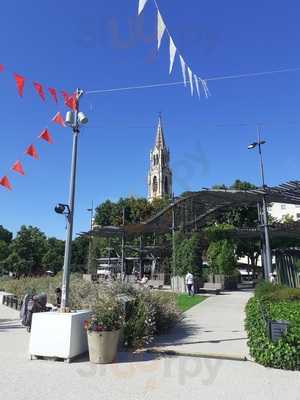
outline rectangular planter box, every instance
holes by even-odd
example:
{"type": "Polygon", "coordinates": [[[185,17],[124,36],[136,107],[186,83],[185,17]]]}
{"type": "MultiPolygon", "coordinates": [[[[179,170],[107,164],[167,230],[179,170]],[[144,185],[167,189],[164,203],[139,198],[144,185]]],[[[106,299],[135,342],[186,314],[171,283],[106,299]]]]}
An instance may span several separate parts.
{"type": "Polygon", "coordinates": [[[87,339],[87,335],[84,329],[84,321],[90,317],[91,313],[92,312],[84,310],[69,313],[53,312],[35,313],[33,315],[29,347],[29,356],[40,356],[47,357],[62,358],[68,361],[75,357],[88,351],[87,339]]]}

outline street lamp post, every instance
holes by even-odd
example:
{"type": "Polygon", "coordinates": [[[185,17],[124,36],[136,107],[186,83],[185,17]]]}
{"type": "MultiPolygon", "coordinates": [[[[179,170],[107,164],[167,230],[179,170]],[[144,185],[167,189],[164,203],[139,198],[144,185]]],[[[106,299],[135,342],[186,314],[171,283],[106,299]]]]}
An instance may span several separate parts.
{"type": "Polygon", "coordinates": [[[124,270],[125,268],[125,234],[124,230],[125,222],[125,207],[123,207],[122,214],[122,221],[123,229],[122,233],[121,250],[121,282],[123,282],[125,278],[124,270]]]}
{"type": "Polygon", "coordinates": [[[93,266],[93,239],[92,235],[93,225],[93,219],[94,211],[93,200],[92,202],[92,207],[87,209],[88,212],[90,212],[90,226],[89,241],[88,260],[88,274],[92,274],[95,273],[93,266]]]}
{"type": "Polygon", "coordinates": [[[79,111],[79,102],[80,98],[83,94],[83,90],[77,89],[75,96],[76,106],[74,111],[68,111],[66,117],[65,124],[72,128],[73,137],[72,152],[71,169],[69,189],[69,197],[67,219],[67,228],[65,248],[63,272],[62,283],[62,288],[61,311],[64,312],[68,306],[69,284],[70,272],[71,252],[73,228],[74,207],[76,178],[77,156],[78,138],[80,130],[80,125],[88,123],[88,121],[85,115],[79,111]]]}
{"type": "Polygon", "coordinates": [[[260,166],[260,172],[262,183],[263,189],[264,191],[262,201],[262,218],[264,231],[265,247],[264,267],[265,279],[270,279],[270,275],[272,272],[272,255],[271,251],[269,234],[268,217],[266,199],[266,194],[265,192],[267,187],[265,183],[265,177],[262,150],[261,146],[267,142],[261,139],[261,135],[260,128],[258,125],[257,130],[258,139],[257,142],[251,143],[248,147],[248,149],[253,149],[257,147],[259,152],[260,166]]]}

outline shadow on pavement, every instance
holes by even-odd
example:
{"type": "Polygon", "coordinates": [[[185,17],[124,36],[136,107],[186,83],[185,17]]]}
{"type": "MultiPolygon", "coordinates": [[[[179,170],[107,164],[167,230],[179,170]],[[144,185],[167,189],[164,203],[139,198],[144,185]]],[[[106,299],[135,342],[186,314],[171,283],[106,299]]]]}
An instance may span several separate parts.
{"type": "Polygon", "coordinates": [[[241,337],[239,338],[221,339],[217,339],[198,341],[191,341],[175,343],[173,342],[169,342],[159,343],[155,345],[155,347],[159,347],[170,346],[174,347],[177,346],[193,344],[199,344],[210,343],[215,344],[224,342],[235,341],[247,340],[247,337],[241,337]]]}
{"type": "Polygon", "coordinates": [[[183,341],[192,336],[194,336],[201,332],[204,328],[196,324],[186,323],[184,319],[169,331],[164,334],[159,336],[160,337],[155,338],[154,342],[145,347],[162,346],[169,345],[172,339],[172,345],[178,344],[183,344],[183,341]]]}
{"type": "Polygon", "coordinates": [[[19,320],[20,319],[0,319],[0,332],[7,332],[11,330],[18,329],[24,329],[24,326],[22,326],[19,320]]]}
{"type": "MultiPolygon", "coordinates": [[[[156,359],[160,358],[163,356],[156,354],[151,354],[143,351],[134,353],[129,351],[128,352],[124,351],[120,351],[118,354],[116,359],[113,364],[117,363],[118,364],[134,363],[141,362],[145,362],[152,361],[156,359]]],[[[90,354],[86,353],[84,354],[79,356],[72,360],[72,364],[80,363],[89,362],[89,355],[90,354]]]]}

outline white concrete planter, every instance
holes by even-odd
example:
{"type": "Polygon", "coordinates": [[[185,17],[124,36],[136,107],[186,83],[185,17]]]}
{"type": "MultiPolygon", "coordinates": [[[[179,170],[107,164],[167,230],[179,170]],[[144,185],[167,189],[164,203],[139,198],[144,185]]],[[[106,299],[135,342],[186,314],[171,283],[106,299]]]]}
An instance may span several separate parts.
{"type": "Polygon", "coordinates": [[[29,356],[42,356],[47,357],[62,358],[68,361],[77,356],[88,351],[86,331],[84,329],[84,321],[90,318],[91,312],[84,310],[69,313],[51,312],[37,313],[33,314],[29,348],[29,356]]]}
{"type": "Polygon", "coordinates": [[[117,355],[118,344],[120,336],[120,330],[115,331],[92,332],[88,331],[87,333],[88,339],[88,344],[90,360],[92,363],[101,364],[105,364],[112,363],[115,359],[117,355]]]}

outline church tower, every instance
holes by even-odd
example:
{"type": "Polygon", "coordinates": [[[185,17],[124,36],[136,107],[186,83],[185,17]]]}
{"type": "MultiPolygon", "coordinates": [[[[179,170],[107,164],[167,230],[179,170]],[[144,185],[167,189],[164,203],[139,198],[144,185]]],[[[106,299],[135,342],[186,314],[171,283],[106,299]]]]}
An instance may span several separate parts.
{"type": "Polygon", "coordinates": [[[169,149],[166,147],[165,142],[162,125],[161,116],[159,118],[157,130],[156,135],[155,145],[153,149],[150,153],[150,167],[148,175],[148,200],[153,201],[154,199],[158,199],[172,196],[172,173],[170,167],[169,168],[170,156],[169,149]]]}

